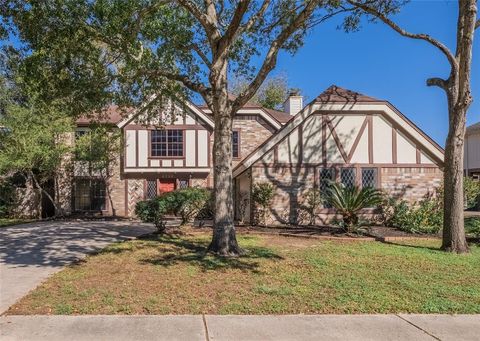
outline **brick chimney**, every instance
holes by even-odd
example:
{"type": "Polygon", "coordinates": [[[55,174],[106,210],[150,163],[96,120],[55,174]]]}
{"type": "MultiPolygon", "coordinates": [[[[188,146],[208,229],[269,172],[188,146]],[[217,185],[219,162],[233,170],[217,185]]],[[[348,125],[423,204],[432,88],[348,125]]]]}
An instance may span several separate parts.
{"type": "Polygon", "coordinates": [[[289,95],[285,102],[284,103],[284,111],[289,114],[293,116],[303,109],[303,96],[301,96],[299,91],[297,90],[290,90],[289,95]]]}

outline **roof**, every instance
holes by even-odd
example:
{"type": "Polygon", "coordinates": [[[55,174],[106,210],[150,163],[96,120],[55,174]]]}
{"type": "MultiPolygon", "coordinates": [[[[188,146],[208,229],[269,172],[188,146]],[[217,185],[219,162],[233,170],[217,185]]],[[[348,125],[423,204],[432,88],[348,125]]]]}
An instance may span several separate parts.
{"type": "Polygon", "coordinates": [[[283,124],[288,122],[289,120],[293,118],[293,116],[285,112],[280,111],[272,109],[266,108],[261,108],[265,111],[278,121],[283,124]]]}
{"type": "MultiPolygon", "coordinates": [[[[285,112],[277,110],[264,107],[261,105],[257,103],[253,102],[248,102],[241,108],[244,109],[261,109],[277,121],[282,124],[287,123],[293,116],[285,112]]],[[[197,106],[203,110],[209,110],[208,106],[204,104],[197,106]]]]}
{"type": "MultiPolygon", "coordinates": [[[[85,125],[89,124],[93,122],[117,124],[130,115],[131,110],[119,108],[117,105],[109,105],[106,110],[102,112],[97,116],[96,115],[80,117],[76,122],[79,125],[85,125]]],[[[261,109],[269,115],[275,120],[282,124],[288,122],[293,116],[284,112],[272,109],[265,108],[258,104],[253,103],[249,102],[241,109],[261,109]]],[[[198,106],[194,106],[198,109],[203,112],[209,108],[205,105],[198,106]]]]}
{"type": "Polygon", "coordinates": [[[116,124],[122,120],[131,110],[126,109],[122,109],[115,105],[109,105],[105,110],[101,112],[96,115],[92,115],[92,117],[87,116],[81,117],[75,121],[79,125],[84,125],[92,123],[92,122],[116,124]]]}
{"type": "Polygon", "coordinates": [[[467,133],[473,132],[476,131],[480,131],[480,122],[473,124],[467,127],[466,129],[467,133]]]}
{"type": "Polygon", "coordinates": [[[332,85],[314,99],[315,102],[324,103],[345,103],[368,102],[384,102],[384,100],[380,100],[354,91],[339,87],[335,85],[332,85]]]}

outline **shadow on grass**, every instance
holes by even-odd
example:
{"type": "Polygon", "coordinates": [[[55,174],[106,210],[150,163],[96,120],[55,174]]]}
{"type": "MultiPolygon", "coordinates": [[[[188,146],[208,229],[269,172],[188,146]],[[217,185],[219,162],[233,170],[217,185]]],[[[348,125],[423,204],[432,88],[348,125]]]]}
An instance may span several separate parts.
{"type": "Polygon", "coordinates": [[[156,265],[168,267],[183,263],[200,267],[202,271],[236,269],[244,271],[250,271],[256,273],[260,273],[259,268],[260,260],[265,259],[282,260],[283,258],[270,249],[262,247],[252,246],[246,248],[246,254],[240,257],[232,258],[221,257],[207,252],[209,241],[197,240],[190,240],[173,235],[164,235],[160,236],[154,235],[149,235],[142,238],[144,240],[154,241],[158,242],[161,249],[161,255],[141,260],[141,262],[156,265]],[[169,246],[167,248],[162,246],[169,246]]]}
{"type": "Polygon", "coordinates": [[[389,245],[398,246],[423,250],[437,251],[440,252],[442,251],[440,247],[434,247],[421,245],[417,245],[411,244],[401,243],[401,241],[395,241],[397,242],[389,241],[381,241],[381,243],[389,245]]]}

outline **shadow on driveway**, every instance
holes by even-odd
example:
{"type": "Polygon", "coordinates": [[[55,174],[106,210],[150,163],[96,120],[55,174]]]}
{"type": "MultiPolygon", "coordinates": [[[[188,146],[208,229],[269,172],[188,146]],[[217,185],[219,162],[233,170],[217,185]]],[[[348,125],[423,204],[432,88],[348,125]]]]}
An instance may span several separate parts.
{"type": "Polygon", "coordinates": [[[136,237],[140,235],[153,232],[153,226],[136,222],[126,221],[50,221],[46,222],[37,222],[0,228],[0,313],[4,311],[17,300],[33,289],[52,273],[59,271],[62,267],[82,258],[87,254],[98,250],[113,242],[136,237]]]}

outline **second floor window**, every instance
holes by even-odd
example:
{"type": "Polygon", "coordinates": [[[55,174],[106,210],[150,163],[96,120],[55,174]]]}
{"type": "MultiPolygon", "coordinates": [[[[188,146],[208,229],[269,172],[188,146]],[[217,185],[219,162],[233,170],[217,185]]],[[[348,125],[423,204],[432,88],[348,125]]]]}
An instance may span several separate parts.
{"type": "Polygon", "coordinates": [[[234,158],[238,158],[240,155],[240,149],[239,151],[240,144],[240,140],[239,131],[233,131],[232,134],[232,155],[234,158]]]}
{"type": "Polygon", "coordinates": [[[183,130],[153,130],[151,133],[151,156],[158,157],[183,157],[183,130]]]}

